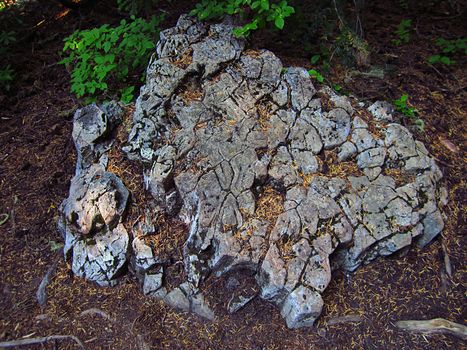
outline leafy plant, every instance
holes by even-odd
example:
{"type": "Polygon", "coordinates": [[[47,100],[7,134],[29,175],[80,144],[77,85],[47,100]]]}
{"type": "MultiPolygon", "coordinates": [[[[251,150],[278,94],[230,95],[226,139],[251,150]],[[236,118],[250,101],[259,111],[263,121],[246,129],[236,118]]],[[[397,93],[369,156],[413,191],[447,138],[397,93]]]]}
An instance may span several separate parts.
{"type": "Polygon", "coordinates": [[[9,91],[11,88],[11,84],[14,79],[14,72],[10,65],[6,65],[5,67],[1,68],[0,69],[0,87],[2,90],[9,91]]]}
{"type": "Polygon", "coordinates": [[[399,24],[397,28],[394,33],[396,34],[398,38],[393,40],[393,43],[398,46],[404,43],[408,43],[410,40],[410,28],[412,25],[412,20],[408,19],[403,19],[399,24]]]}
{"type": "Polygon", "coordinates": [[[313,69],[312,69],[308,71],[309,75],[313,78],[317,80],[318,82],[323,83],[324,81],[324,77],[317,71],[313,69]]]}
{"type": "Polygon", "coordinates": [[[320,54],[316,54],[311,57],[311,62],[313,65],[317,64],[317,62],[321,59],[321,55],[320,54]]]}
{"type": "Polygon", "coordinates": [[[279,2],[275,2],[268,0],[201,0],[189,14],[195,16],[202,20],[207,20],[221,18],[227,15],[238,15],[244,18],[249,13],[253,14],[251,20],[246,24],[233,30],[236,37],[246,37],[253,31],[259,28],[263,28],[269,22],[273,22],[275,27],[279,29],[283,29],[285,22],[285,18],[291,16],[295,11],[293,7],[289,6],[287,0],[282,0],[279,2]]]}
{"type": "Polygon", "coordinates": [[[72,67],[71,78],[71,91],[79,97],[87,97],[87,101],[94,101],[100,93],[108,91],[110,85],[114,85],[110,92],[116,91],[116,85],[120,85],[121,101],[128,102],[133,99],[134,86],[128,84],[128,80],[135,72],[139,73],[144,69],[155,46],[155,42],[158,35],[158,26],[162,18],[154,16],[148,21],[132,16],[130,21],[122,20],[119,26],[111,27],[107,24],[97,28],[76,31],[70,36],[64,39],[65,44],[63,50],[69,55],[59,62],[72,67]]]}
{"type": "Polygon", "coordinates": [[[404,94],[397,99],[393,101],[394,105],[396,108],[396,110],[403,114],[405,116],[413,120],[414,124],[418,127],[420,131],[424,131],[424,128],[425,124],[423,120],[418,118],[416,118],[416,116],[418,112],[415,108],[409,105],[408,98],[408,94],[404,94]]]}
{"type": "Polygon", "coordinates": [[[341,92],[342,90],[342,86],[338,85],[340,84],[334,83],[333,82],[332,87],[336,92],[341,92]]]}
{"type": "Polygon", "coordinates": [[[449,66],[457,62],[451,57],[457,54],[462,54],[467,55],[467,38],[456,39],[452,40],[447,40],[443,38],[439,38],[436,42],[436,45],[440,47],[442,53],[435,55],[433,55],[428,58],[428,62],[432,64],[441,63],[449,66]]]}

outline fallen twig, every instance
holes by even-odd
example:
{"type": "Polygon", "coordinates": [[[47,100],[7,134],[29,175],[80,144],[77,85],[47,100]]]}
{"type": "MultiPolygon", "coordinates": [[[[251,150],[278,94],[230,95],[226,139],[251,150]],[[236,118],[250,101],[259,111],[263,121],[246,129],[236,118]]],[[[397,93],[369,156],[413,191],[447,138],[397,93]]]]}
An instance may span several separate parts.
{"type": "Polygon", "coordinates": [[[0,214],[0,226],[1,226],[7,222],[10,217],[10,215],[6,213],[4,214],[0,214]]]}
{"type": "Polygon", "coordinates": [[[364,321],[363,320],[363,318],[361,316],[357,315],[346,315],[344,316],[340,316],[331,318],[327,323],[327,325],[335,325],[343,323],[358,322],[364,321]]]}
{"type": "Polygon", "coordinates": [[[40,284],[36,293],[36,297],[38,302],[40,306],[44,306],[46,302],[47,298],[46,292],[46,288],[50,281],[50,278],[56,269],[58,263],[54,263],[47,271],[40,284]]]}
{"type": "Polygon", "coordinates": [[[432,334],[439,333],[446,334],[450,334],[454,336],[459,337],[463,339],[467,339],[467,327],[463,325],[459,324],[440,318],[429,320],[407,320],[395,322],[397,327],[404,330],[409,331],[432,334]]]}
{"type": "Polygon", "coordinates": [[[11,209],[10,216],[11,221],[12,233],[14,236],[16,233],[16,228],[15,211],[15,205],[16,205],[18,201],[18,197],[16,196],[14,196],[13,204],[11,209]]]}
{"type": "Polygon", "coordinates": [[[76,336],[70,335],[52,335],[50,336],[33,338],[13,340],[11,341],[0,342],[0,348],[11,348],[20,346],[38,344],[42,344],[50,341],[70,339],[79,345],[83,349],[87,349],[84,345],[76,336]]]}
{"type": "Polygon", "coordinates": [[[446,272],[451,279],[452,277],[452,265],[450,259],[445,242],[443,238],[441,236],[441,245],[443,256],[444,263],[446,272]]]}

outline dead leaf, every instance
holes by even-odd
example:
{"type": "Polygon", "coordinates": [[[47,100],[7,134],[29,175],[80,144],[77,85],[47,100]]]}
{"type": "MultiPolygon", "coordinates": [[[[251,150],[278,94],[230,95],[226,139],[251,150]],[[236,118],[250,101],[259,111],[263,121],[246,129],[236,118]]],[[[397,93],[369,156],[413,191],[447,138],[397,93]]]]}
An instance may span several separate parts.
{"type": "Polygon", "coordinates": [[[458,153],[459,152],[459,148],[453,143],[449,140],[442,137],[439,137],[440,141],[443,145],[444,146],[449,150],[454,153],[458,153]]]}

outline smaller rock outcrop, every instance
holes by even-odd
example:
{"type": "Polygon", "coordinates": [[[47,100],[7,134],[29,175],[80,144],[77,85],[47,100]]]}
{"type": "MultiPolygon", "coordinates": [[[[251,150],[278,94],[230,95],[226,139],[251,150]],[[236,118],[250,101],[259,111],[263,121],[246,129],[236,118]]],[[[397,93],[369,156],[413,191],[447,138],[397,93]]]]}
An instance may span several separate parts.
{"type": "Polygon", "coordinates": [[[73,138],[78,153],[77,160],[76,174],[71,181],[69,197],[61,205],[60,210],[61,214],[58,227],[65,240],[64,254],[72,259],[72,269],[75,274],[96,282],[101,285],[111,285],[115,283],[115,278],[126,263],[129,243],[129,235],[122,222],[129,195],[128,191],[122,182],[115,174],[106,171],[107,161],[106,153],[112,141],[105,138],[111,131],[118,119],[118,110],[111,113],[94,105],[90,105],[76,112],[74,117],[73,138]]]}

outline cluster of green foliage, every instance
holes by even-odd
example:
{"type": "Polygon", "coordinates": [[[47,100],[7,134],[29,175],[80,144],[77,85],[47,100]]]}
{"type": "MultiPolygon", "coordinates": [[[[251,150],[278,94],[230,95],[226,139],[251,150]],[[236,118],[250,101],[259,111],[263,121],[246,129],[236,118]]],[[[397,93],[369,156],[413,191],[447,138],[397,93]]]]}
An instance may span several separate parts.
{"type": "Polygon", "coordinates": [[[158,27],[162,17],[153,16],[149,21],[132,16],[130,20],[122,20],[118,26],[112,28],[107,24],[97,28],[76,31],[70,36],[64,39],[65,43],[63,51],[69,55],[59,62],[72,67],[71,78],[71,91],[79,97],[86,97],[86,101],[95,101],[98,95],[107,91],[115,93],[115,86],[109,89],[109,84],[118,82],[121,101],[129,103],[133,98],[134,85],[128,85],[130,74],[143,71],[153,51],[159,32],[158,27]]]}
{"type": "Polygon", "coordinates": [[[443,38],[439,38],[436,42],[436,45],[440,47],[441,51],[440,54],[433,55],[428,58],[428,62],[432,64],[441,63],[448,66],[457,63],[452,57],[456,54],[460,54],[467,55],[467,39],[465,38],[451,40],[447,40],[443,38]]]}
{"type": "MultiPolygon", "coordinates": [[[[314,79],[320,83],[323,83],[325,80],[324,76],[319,72],[315,69],[310,69],[309,71],[308,69],[308,74],[314,79]]],[[[314,65],[320,60],[321,56],[319,55],[313,55],[311,59],[311,64],[314,65]]],[[[332,83],[332,87],[336,92],[340,92],[342,91],[342,87],[338,84],[332,83]]]]}
{"type": "Polygon", "coordinates": [[[324,78],[317,70],[313,69],[309,70],[308,71],[309,75],[313,78],[317,80],[318,82],[322,83],[324,82],[324,78]]]}
{"type": "Polygon", "coordinates": [[[159,0],[117,0],[117,7],[119,11],[126,13],[132,16],[137,16],[140,12],[145,11],[143,12],[149,13],[157,4],[159,0]]]}
{"type": "Polygon", "coordinates": [[[399,24],[397,28],[394,33],[397,37],[398,38],[393,40],[393,43],[398,46],[403,44],[404,43],[408,43],[410,40],[410,29],[412,25],[412,20],[408,19],[403,19],[399,24]]]}
{"type": "Polygon", "coordinates": [[[252,14],[252,17],[247,24],[234,29],[234,34],[238,37],[245,37],[249,35],[251,31],[265,27],[268,22],[273,22],[276,28],[283,29],[286,18],[292,15],[295,11],[293,7],[289,6],[287,0],[282,0],[279,2],[275,2],[267,0],[202,0],[189,14],[195,16],[202,20],[207,20],[221,18],[227,15],[238,15],[245,19],[247,13],[252,14]]]}
{"type": "Polygon", "coordinates": [[[416,117],[418,113],[417,109],[409,105],[408,98],[409,98],[408,94],[404,94],[395,100],[393,102],[396,109],[398,111],[408,118],[410,118],[419,129],[420,131],[424,131],[425,124],[423,120],[419,118],[416,118],[416,117]]]}

